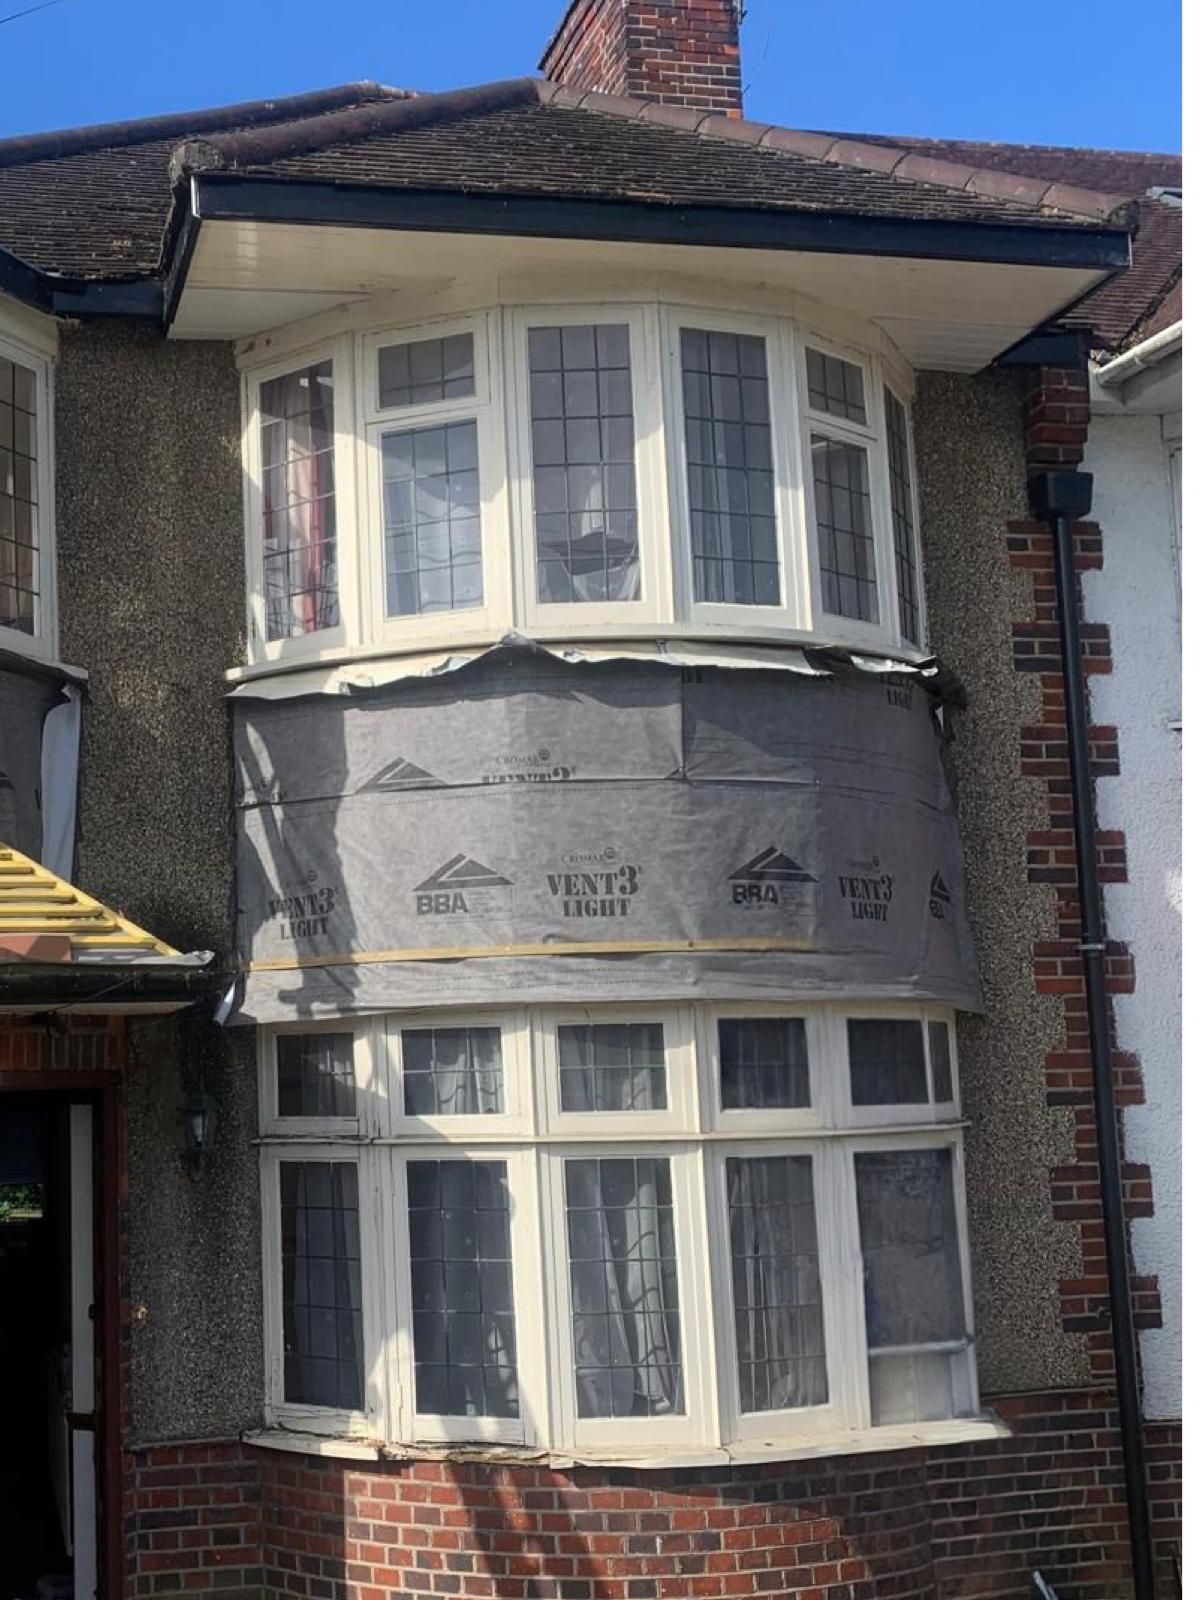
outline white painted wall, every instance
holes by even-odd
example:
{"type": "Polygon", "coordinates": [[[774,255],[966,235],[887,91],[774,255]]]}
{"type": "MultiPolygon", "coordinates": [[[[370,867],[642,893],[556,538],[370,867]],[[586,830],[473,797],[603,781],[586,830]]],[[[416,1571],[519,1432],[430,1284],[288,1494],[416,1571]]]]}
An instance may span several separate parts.
{"type": "Polygon", "coordinates": [[[1136,969],[1135,993],[1115,998],[1118,1047],[1139,1055],[1145,1084],[1145,1105],[1126,1110],[1127,1157],[1151,1167],[1156,1214],[1132,1224],[1135,1271],[1159,1275],[1164,1328],[1142,1333],[1146,1416],[1161,1420],[1181,1417],[1182,1220],[1181,1211],[1181,729],[1181,619],[1176,521],[1167,442],[1172,420],[1150,415],[1093,416],[1084,468],[1094,474],[1094,516],[1103,531],[1103,571],[1083,575],[1086,616],[1111,626],[1113,672],[1090,678],[1093,721],[1119,728],[1121,775],[1097,783],[1100,827],[1125,829],[1130,882],[1105,888],[1109,935],[1130,945],[1136,969]]]}

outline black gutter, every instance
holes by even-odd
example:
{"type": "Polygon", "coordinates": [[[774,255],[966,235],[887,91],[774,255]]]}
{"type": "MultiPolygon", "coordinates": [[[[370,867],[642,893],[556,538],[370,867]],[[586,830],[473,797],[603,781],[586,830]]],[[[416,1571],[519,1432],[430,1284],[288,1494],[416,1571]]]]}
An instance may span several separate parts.
{"type": "Polygon", "coordinates": [[[142,317],[161,320],[163,309],[163,290],[161,281],[155,277],[122,281],[57,280],[52,290],[51,308],[55,314],[70,316],[142,317]]]}
{"type": "Polygon", "coordinates": [[[1080,609],[1071,524],[1091,510],[1092,475],[1070,470],[1051,470],[1029,479],[1030,502],[1036,517],[1050,524],[1053,540],[1055,581],[1065,698],[1080,907],[1080,952],[1084,969],[1111,1322],[1132,1561],[1136,1600],[1154,1600],[1154,1577],[1149,1505],[1146,1482],[1136,1338],[1130,1290],[1129,1250],[1122,1191],[1120,1138],[1114,1090],[1102,896],[1097,871],[1093,787],[1088,740],[1088,719],[1080,631],[1080,609]]]}
{"type": "Polygon", "coordinates": [[[593,200],[577,197],[521,196],[358,187],[349,185],[287,182],[202,172],[193,177],[193,206],[200,220],[277,222],[305,225],[731,247],[1112,270],[1129,266],[1129,232],[1118,228],[888,218],[750,208],[593,200]]]}
{"type": "Polygon", "coordinates": [[[117,1007],[132,1002],[151,1002],[189,1004],[206,995],[216,994],[229,976],[207,967],[93,963],[21,963],[0,965],[0,1007],[15,1006],[54,1009],[61,1006],[117,1007]]]}

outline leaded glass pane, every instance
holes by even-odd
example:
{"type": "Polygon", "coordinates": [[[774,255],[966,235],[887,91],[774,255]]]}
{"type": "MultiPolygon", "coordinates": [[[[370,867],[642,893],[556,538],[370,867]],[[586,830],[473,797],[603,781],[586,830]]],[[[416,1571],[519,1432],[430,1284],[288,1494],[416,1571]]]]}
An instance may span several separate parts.
{"type": "Polygon", "coordinates": [[[282,1117],[354,1117],[357,1110],[353,1053],[354,1039],[351,1032],[323,1032],[314,1034],[280,1034],[276,1041],[278,1115],[282,1117]]]}
{"type": "Polygon", "coordinates": [[[547,603],[638,601],[641,597],[634,426],[629,328],[622,324],[530,328],[528,340],[538,598],[547,603]]]}
{"type": "Polygon", "coordinates": [[[685,328],[680,332],[688,482],[688,502],[695,599],[699,602],[773,606],[781,604],[769,398],[765,339],[757,336],[685,328]]]}
{"type": "Polygon", "coordinates": [[[872,623],[878,622],[878,595],[867,454],[864,448],[815,433],[811,439],[823,606],[827,613],[872,623]]]}
{"type": "Polygon", "coordinates": [[[468,1028],[404,1028],[402,1032],[404,1107],[406,1116],[497,1114],[504,1111],[504,1092],[500,1029],[493,1027],[468,1028]]]}
{"type": "Polygon", "coordinates": [[[953,1102],[954,1095],[949,1026],[945,1022],[931,1021],[929,1025],[929,1040],[934,1099],[939,1104],[953,1102]]]}
{"type": "Polygon", "coordinates": [[[32,636],[38,625],[39,592],[36,379],[33,371],[0,355],[0,625],[32,636]]]}
{"type": "Polygon", "coordinates": [[[684,1410],[679,1301],[670,1163],[667,1157],[575,1159],[565,1162],[577,1410],[581,1418],[634,1418],[681,1414],[684,1410]]]}
{"type": "Polygon", "coordinates": [[[664,1034],[659,1022],[563,1026],[558,1029],[560,1104],[563,1112],[626,1111],[666,1110],[667,1094],[664,1034]]]}
{"type": "Polygon", "coordinates": [[[432,427],[386,433],[382,440],[385,554],[388,616],[406,616],[482,605],[483,581],[477,429],[474,419],[432,427]]]}
{"type": "Polygon", "coordinates": [[[284,1353],[284,1399],[289,1402],[361,1411],[364,1391],[361,1264],[357,1166],[348,1162],[287,1162],[280,1163],[284,1353]]]}
{"type": "Polygon", "coordinates": [[[267,638],[275,641],[339,625],[334,467],[334,399],[332,361],[327,360],[262,384],[260,391],[260,427],[262,490],[262,530],[267,638]]]}
{"type": "Polygon", "coordinates": [[[721,1098],[722,1109],[805,1108],[811,1105],[805,1021],[801,1018],[743,1018],[718,1021],[721,1098]]]}
{"type": "Polygon", "coordinates": [[[464,332],[447,337],[405,342],[382,347],[378,353],[379,406],[384,409],[432,403],[473,396],[475,392],[474,343],[472,333],[464,332]]]}
{"type": "Polygon", "coordinates": [[[919,581],[917,558],[915,516],[910,467],[907,417],[903,406],[890,390],[885,389],[885,404],[891,510],[902,638],[916,647],[920,642],[919,581]]]}
{"type": "Polygon", "coordinates": [[[858,366],[809,348],[806,353],[809,399],[811,406],[830,415],[865,425],[867,420],[863,370],[858,366]]]}
{"type": "Polygon", "coordinates": [[[848,1026],[852,1103],[860,1106],[928,1103],[922,1024],[914,1020],[849,1019],[848,1026]]]}
{"type": "Polygon", "coordinates": [[[412,1331],[417,1412],[434,1415],[515,1418],[520,1412],[513,1289],[509,1191],[505,1161],[409,1161],[407,1183],[413,1311],[412,1331]]]}
{"type": "Polygon", "coordinates": [[[828,1399],[821,1279],[811,1156],[782,1156],[758,1158],[729,1157],[726,1168],[740,1408],[744,1413],[824,1404],[828,1399]]]}

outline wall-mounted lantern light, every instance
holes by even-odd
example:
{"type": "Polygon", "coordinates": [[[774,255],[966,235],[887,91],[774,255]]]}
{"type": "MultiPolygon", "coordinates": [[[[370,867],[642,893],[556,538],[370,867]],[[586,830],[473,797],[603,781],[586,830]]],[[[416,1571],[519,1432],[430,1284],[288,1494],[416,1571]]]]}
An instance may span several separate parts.
{"type": "Polygon", "coordinates": [[[184,1127],[185,1153],[188,1171],[193,1181],[202,1178],[211,1168],[217,1118],[216,1104],[203,1089],[188,1100],[184,1108],[184,1127]]]}

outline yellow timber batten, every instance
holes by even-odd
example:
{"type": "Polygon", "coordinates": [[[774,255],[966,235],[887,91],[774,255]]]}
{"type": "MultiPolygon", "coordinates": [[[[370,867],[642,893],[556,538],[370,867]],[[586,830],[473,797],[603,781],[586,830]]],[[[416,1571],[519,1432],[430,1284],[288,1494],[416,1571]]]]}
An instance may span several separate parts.
{"type": "Polygon", "coordinates": [[[115,954],[142,954],[181,959],[179,952],[8,845],[0,844],[0,934],[67,936],[74,951],[85,952],[90,959],[109,951],[115,954]]]}

